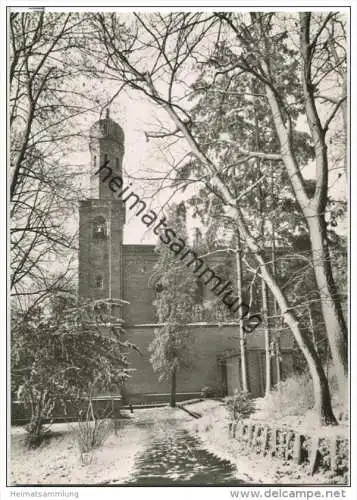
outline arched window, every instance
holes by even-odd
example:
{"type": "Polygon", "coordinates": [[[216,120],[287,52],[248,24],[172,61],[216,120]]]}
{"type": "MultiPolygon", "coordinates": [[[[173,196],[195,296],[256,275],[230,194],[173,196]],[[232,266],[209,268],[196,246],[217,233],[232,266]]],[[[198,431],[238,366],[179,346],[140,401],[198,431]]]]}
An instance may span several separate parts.
{"type": "Polygon", "coordinates": [[[194,321],[202,321],[203,319],[203,309],[201,305],[199,304],[195,304],[193,307],[193,317],[194,321]]]}
{"type": "Polygon", "coordinates": [[[203,301],[204,297],[204,286],[201,280],[197,280],[196,286],[197,285],[195,292],[194,301],[195,304],[201,305],[203,301]]]}
{"type": "Polygon", "coordinates": [[[107,226],[106,221],[104,217],[98,216],[93,220],[92,227],[92,235],[93,239],[98,240],[103,240],[107,238],[107,226]]]}
{"type": "Polygon", "coordinates": [[[98,289],[103,289],[104,287],[104,280],[102,276],[101,275],[97,275],[95,278],[95,287],[98,289]]]}

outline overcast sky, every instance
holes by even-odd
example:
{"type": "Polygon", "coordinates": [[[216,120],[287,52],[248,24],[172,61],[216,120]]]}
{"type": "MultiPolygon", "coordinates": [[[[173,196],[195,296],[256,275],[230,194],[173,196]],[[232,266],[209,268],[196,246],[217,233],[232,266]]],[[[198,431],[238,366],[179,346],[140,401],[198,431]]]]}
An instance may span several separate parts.
{"type": "MultiPolygon", "coordinates": [[[[149,125],[154,123],[158,115],[157,108],[138,98],[134,99],[126,94],[122,94],[111,107],[110,115],[112,119],[119,123],[125,132],[125,153],[123,163],[124,178],[130,176],[132,184],[131,190],[144,198],[148,205],[159,214],[170,195],[169,191],[157,193],[152,197],[153,188],[148,183],[143,181],[143,177],[150,177],[155,175],[153,171],[166,172],[169,167],[163,156],[165,151],[161,154],[159,147],[160,141],[151,139],[147,142],[145,132],[153,128],[149,125]]],[[[124,242],[128,244],[155,244],[157,238],[149,228],[148,231],[132,211],[127,216],[127,221],[124,233],[124,242]]],[[[90,164],[90,156],[87,141],[83,141],[82,149],[72,156],[71,162],[76,163],[84,170],[83,183],[83,190],[84,196],[89,186],[90,164]]],[[[346,180],[344,174],[338,178],[338,174],[343,170],[333,170],[330,174],[330,194],[339,199],[346,199],[346,180]]],[[[314,178],[315,167],[313,163],[311,166],[305,168],[303,174],[307,177],[314,178]]],[[[176,200],[182,198],[178,194],[176,200]]],[[[300,128],[305,129],[302,123],[300,128]]],[[[170,121],[166,122],[170,127],[170,121]]]]}
{"type": "MultiPolygon", "coordinates": [[[[170,152],[178,159],[188,150],[183,140],[169,151],[164,141],[151,139],[147,140],[145,132],[153,130],[158,123],[162,124],[170,130],[173,126],[164,110],[153,104],[136,92],[124,90],[120,93],[110,106],[110,117],[122,126],[125,134],[125,153],[123,163],[124,179],[130,177],[133,191],[144,198],[148,205],[159,214],[171,194],[169,191],[155,192],[158,186],[143,180],[167,172],[169,168],[170,152]]],[[[93,122],[100,117],[100,109],[119,88],[119,83],[103,79],[102,81],[86,80],[77,82],[90,92],[95,88],[99,97],[98,112],[93,112],[78,124],[85,136],[93,122]]],[[[124,234],[124,243],[148,243],[155,244],[156,238],[151,229],[147,229],[135,215],[129,212],[124,234]]],[[[69,161],[83,171],[82,185],[83,189],[83,197],[85,197],[89,186],[90,162],[88,139],[79,140],[77,151],[70,156],[69,161]]],[[[346,180],[342,170],[331,170],[329,180],[330,194],[339,199],[346,199],[346,180]]],[[[193,82],[199,74],[188,69],[183,80],[186,86],[193,82]]],[[[307,178],[315,178],[315,167],[312,163],[303,169],[303,175],[307,178]]],[[[298,122],[298,129],[307,131],[306,121],[302,117],[298,122]]],[[[176,93],[183,95],[184,90],[177,87],[176,93]]],[[[78,223],[75,216],[72,223],[78,223]]]]}

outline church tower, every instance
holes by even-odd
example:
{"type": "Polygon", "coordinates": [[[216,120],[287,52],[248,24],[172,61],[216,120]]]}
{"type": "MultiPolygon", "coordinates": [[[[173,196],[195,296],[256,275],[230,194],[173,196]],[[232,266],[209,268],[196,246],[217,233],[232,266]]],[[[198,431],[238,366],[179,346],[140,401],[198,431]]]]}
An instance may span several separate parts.
{"type": "Polygon", "coordinates": [[[112,169],[113,175],[122,176],[122,163],[124,152],[124,133],[121,127],[109,117],[109,112],[107,109],[106,117],[94,123],[90,129],[91,177],[90,198],[80,202],[79,215],[79,296],[96,299],[104,298],[117,299],[123,298],[123,229],[125,221],[125,206],[122,200],[116,198],[106,182],[101,181],[100,173],[96,174],[101,166],[105,164],[112,169]]]}

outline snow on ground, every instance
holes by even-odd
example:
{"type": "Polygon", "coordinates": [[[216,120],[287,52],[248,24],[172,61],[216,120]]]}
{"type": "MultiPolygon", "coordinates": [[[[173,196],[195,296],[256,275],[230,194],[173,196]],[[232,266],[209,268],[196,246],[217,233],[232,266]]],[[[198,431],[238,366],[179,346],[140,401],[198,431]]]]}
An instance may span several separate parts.
{"type": "MultiPolygon", "coordinates": [[[[287,427],[310,435],[314,433],[318,432],[321,437],[323,436],[328,437],[335,436],[348,437],[349,431],[349,425],[347,420],[337,426],[326,426],[322,427],[316,418],[316,416],[313,410],[308,410],[304,415],[291,415],[279,416],[278,420],[272,421],[271,417],[266,412],[264,402],[264,398],[255,398],[255,406],[256,410],[250,417],[251,420],[257,420],[261,422],[269,422],[280,427],[286,426],[287,427]]],[[[340,407],[336,406],[333,408],[335,416],[339,414],[340,407]]]]}
{"type": "MultiPolygon", "coordinates": [[[[331,484],[331,478],[322,474],[308,475],[303,467],[276,459],[272,457],[253,454],[247,454],[239,448],[238,442],[230,437],[228,432],[229,416],[224,403],[210,400],[207,400],[188,406],[189,410],[203,414],[202,418],[190,422],[189,427],[191,431],[196,433],[204,443],[206,449],[221,458],[233,462],[236,466],[240,476],[248,482],[255,484],[331,484]]],[[[313,418],[310,414],[306,416],[306,421],[292,418],[280,419],[279,426],[286,425],[295,430],[297,426],[302,430],[311,424],[313,418]]],[[[323,429],[319,427],[320,433],[329,434],[344,435],[348,430],[348,426],[342,425],[323,429]]],[[[259,411],[259,401],[255,420],[264,417],[259,411]]],[[[318,427],[316,425],[309,427],[310,433],[316,431],[318,427]]]]}
{"type": "Polygon", "coordinates": [[[109,482],[113,480],[117,483],[125,482],[132,474],[136,455],[144,449],[149,429],[154,424],[165,425],[165,421],[175,419],[179,422],[191,418],[179,409],[162,408],[158,409],[143,409],[135,412],[129,420],[120,420],[121,427],[116,434],[112,433],[105,442],[103,447],[95,451],[92,462],[87,465],[82,465],[74,430],[75,424],[71,423],[54,424],[51,428],[54,434],[50,440],[45,440],[37,450],[27,450],[24,445],[26,433],[22,427],[13,427],[11,439],[11,485],[40,484],[97,484],[109,482]]]}
{"type": "MultiPolygon", "coordinates": [[[[23,485],[27,484],[40,485],[51,484],[82,485],[110,483],[123,484],[135,475],[135,464],[137,457],[150,448],[153,436],[158,432],[171,435],[174,429],[184,429],[200,439],[204,448],[221,459],[228,460],[236,466],[239,477],[243,482],[253,484],[330,484],[332,479],[321,475],[308,476],[303,467],[266,456],[250,455],[240,449],[237,441],[229,437],[228,429],[229,417],[224,403],[211,400],[206,400],[187,405],[188,411],[204,415],[197,420],[178,408],[174,409],[167,407],[137,410],[129,419],[119,420],[120,426],[117,432],[110,435],[102,448],[95,451],[92,462],[87,465],[82,464],[74,430],[75,424],[56,424],[52,426],[53,436],[48,440],[44,441],[37,450],[27,450],[23,444],[26,434],[23,428],[17,427],[12,428],[11,467],[11,477],[10,481],[12,485],[23,485]]],[[[285,424],[294,429],[299,426],[303,429],[307,424],[290,418],[279,421],[279,427],[285,424]]],[[[347,426],[331,427],[327,432],[339,434],[348,430],[347,426]]],[[[263,414],[259,412],[259,401],[258,410],[254,418],[262,418],[263,414]]],[[[310,432],[315,432],[310,422],[310,432]]],[[[307,415],[308,423],[312,417],[307,415]]]]}
{"type": "Polygon", "coordinates": [[[142,434],[133,429],[129,429],[124,433],[110,435],[102,449],[96,450],[91,464],[85,466],[81,462],[80,455],[74,432],[70,425],[64,424],[54,424],[53,428],[54,434],[48,442],[43,442],[39,448],[34,450],[27,450],[24,446],[25,433],[16,429],[12,436],[11,459],[11,484],[16,485],[32,484],[36,485],[53,484],[94,484],[110,480],[114,477],[123,480],[129,476],[134,460],[135,455],[142,445],[142,434]]]}

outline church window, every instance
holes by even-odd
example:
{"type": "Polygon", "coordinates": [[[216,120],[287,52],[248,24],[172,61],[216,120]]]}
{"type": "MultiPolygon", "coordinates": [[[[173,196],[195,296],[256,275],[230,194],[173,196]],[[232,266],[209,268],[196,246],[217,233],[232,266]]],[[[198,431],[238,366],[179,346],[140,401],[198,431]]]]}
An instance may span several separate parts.
{"type": "Polygon", "coordinates": [[[94,155],[93,162],[93,166],[96,167],[97,165],[97,159],[96,155],[94,155]]]}
{"type": "Polygon", "coordinates": [[[108,160],[108,154],[105,154],[104,157],[104,164],[107,164],[108,160]]]}
{"type": "Polygon", "coordinates": [[[105,218],[100,216],[101,217],[97,217],[93,220],[92,227],[92,235],[93,239],[98,240],[103,240],[107,238],[107,227],[105,218]]]}
{"type": "Polygon", "coordinates": [[[116,169],[119,170],[119,158],[116,158],[116,169]]]}
{"type": "Polygon", "coordinates": [[[98,289],[103,289],[104,287],[104,280],[102,276],[101,275],[97,275],[95,279],[95,287],[98,289]]]}
{"type": "Polygon", "coordinates": [[[195,294],[194,300],[195,304],[202,304],[204,297],[204,286],[202,281],[201,280],[197,280],[195,294]]]}
{"type": "Polygon", "coordinates": [[[193,318],[191,318],[195,321],[199,321],[198,322],[203,320],[203,310],[202,305],[198,304],[195,304],[193,307],[193,318]]]}

